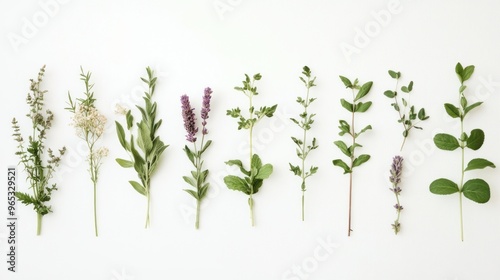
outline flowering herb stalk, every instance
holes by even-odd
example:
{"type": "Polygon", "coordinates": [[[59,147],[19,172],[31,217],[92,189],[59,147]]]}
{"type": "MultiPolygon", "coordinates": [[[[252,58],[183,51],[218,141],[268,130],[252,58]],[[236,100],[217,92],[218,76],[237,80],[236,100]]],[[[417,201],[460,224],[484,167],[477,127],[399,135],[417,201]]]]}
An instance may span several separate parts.
{"type": "Polygon", "coordinates": [[[463,228],[462,201],[462,195],[467,198],[477,203],[485,203],[489,201],[490,197],[490,189],[488,183],[482,179],[476,178],[465,181],[465,173],[472,170],[481,169],[488,167],[495,168],[493,163],[483,158],[475,158],[469,161],[465,167],[465,148],[476,151],[483,145],[485,135],[482,129],[473,129],[468,135],[464,130],[464,119],[471,110],[481,105],[483,102],[477,102],[470,105],[465,95],[466,86],[465,83],[473,74],[475,67],[471,65],[464,68],[459,62],[455,68],[460,84],[458,92],[458,106],[448,103],[444,103],[444,107],[449,117],[460,119],[460,133],[458,137],[443,133],[436,134],[433,139],[436,146],[440,149],[450,151],[456,150],[457,148],[461,148],[461,172],[459,184],[449,179],[441,178],[433,181],[430,185],[430,191],[435,194],[442,195],[447,195],[455,193],[459,193],[461,241],[464,240],[463,228]]]}
{"type": "Polygon", "coordinates": [[[186,138],[187,141],[193,143],[193,149],[191,149],[185,144],[184,150],[188,158],[196,170],[191,171],[191,177],[187,176],[183,176],[184,181],[193,187],[195,189],[183,189],[189,194],[196,199],[197,206],[196,209],[195,229],[199,228],[200,209],[201,201],[205,196],[209,188],[209,184],[206,180],[209,173],[208,169],[202,171],[204,161],[201,159],[203,154],[211,144],[212,140],[208,140],[205,144],[205,137],[208,133],[208,129],[206,127],[209,116],[210,108],[210,103],[212,91],[208,86],[204,91],[201,113],[200,115],[202,120],[201,141],[198,142],[199,146],[196,145],[198,128],[196,124],[196,119],[194,111],[190,104],[189,97],[186,95],[181,96],[182,114],[184,122],[184,126],[187,133],[186,138]]]}
{"type": "Polygon", "coordinates": [[[240,177],[232,175],[228,175],[223,179],[229,189],[240,191],[248,195],[248,201],[250,212],[251,225],[254,226],[254,218],[253,211],[254,201],[253,196],[260,188],[263,184],[263,180],[269,178],[273,171],[273,166],[270,164],[263,164],[259,156],[253,153],[252,140],[254,126],[265,117],[271,118],[276,110],[277,104],[270,107],[263,106],[256,110],[253,104],[253,97],[258,95],[257,88],[254,84],[263,77],[259,74],[253,75],[252,79],[246,74],[243,83],[243,87],[235,87],[236,90],[241,92],[248,98],[249,104],[248,110],[249,114],[248,118],[244,117],[239,108],[227,110],[227,115],[239,119],[238,124],[238,129],[249,129],[249,142],[250,146],[249,161],[249,169],[246,170],[241,160],[230,160],[226,162],[227,165],[239,167],[244,176],[240,177]]]}
{"type": "Polygon", "coordinates": [[[401,123],[403,126],[403,136],[404,138],[400,150],[402,150],[411,129],[413,128],[422,130],[422,128],[416,125],[422,121],[428,120],[429,116],[427,116],[424,108],[419,109],[417,115],[416,111],[415,106],[410,105],[410,94],[413,88],[413,80],[406,86],[402,86],[401,89],[402,92],[407,93],[407,100],[403,97],[398,99],[398,83],[402,73],[389,70],[388,72],[391,77],[396,80],[396,85],[394,91],[388,90],[384,92],[384,95],[394,100],[394,102],[390,105],[398,112],[399,116],[398,123],[401,123]],[[414,123],[418,117],[418,121],[414,123]],[[401,103],[403,107],[402,109],[400,103],[401,103]]]}
{"type": "Polygon", "coordinates": [[[100,114],[95,106],[94,92],[92,91],[94,84],[90,84],[91,72],[84,73],[82,66],[81,68],[80,79],[84,82],[85,88],[84,94],[86,98],[77,98],[75,102],[73,100],[69,92],[68,95],[68,107],[65,109],[72,113],[73,126],[75,127],[77,136],[81,139],[85,141],[89,150],[89,154],[87,160],[89,164],[89,169],[88,169],[93,186],[93,199],[94,221],[94,227],[95,235],[98,236],[97,209],[97,185],[99,174],[99,169],[102,163],[102,159],[108,155],[108,149],[105,147],[95,147],[98,140],[102,137],[107,119],[104,115],[100,114]]]}
{"type": "MultiPolygon", "coordinates": [[[[119,122],[115,122],[118,138],[121,145],[129,155],[130,160],[118,158],[116,160],[119,165],[125,168],[134,168],[140,181],[140,182],[131,180],[129,182],[135,190],[147,198],[147,203],[145,229],[150,226],[150,202],[151,190],[150,186],[152,176],[159,162],[161,155],[168,146],[164,144],[156,134],[163,120],[156,121],[157,103],[152,101],[155,89],[157,78],[151,68],[146,67],[148,78],[140,78],[147,85],[148,89],[144,97],[144,107],[136,106],[141,113],[142,119],[134,125],[134,118],[130,110],[125,111],[126,122],[126,126],[130,136],[126,137],[125,131],[123,127],[119,122]]],[[[123,112],[124,110],[117,110],[123,112]]]]}
{"type": "Polygon", "coordinates": [[[31,121],[31,133],[28,137],[28,143],[25,142],[16,118],[12,119],[13,136],[18,145],[16,153],[20,158],[20,162],[23,166],[27,176],[27,180],[32,190],[32,195],[21,192],[16,192],[15,195],[19,201],[26,205],[32,205],[37,215],[37,235],[41,235],[42,221],[42,217],[52,211],[51,206],[47,205],[51,198],[52,192],[58,189],[56,184],[49,185],[49,182],[60,163],[61,157],[65,153],[66,148],[59,149],[59,155],[56,156],[50,148],[46,148],[44,143],[47,138],[47,131],[51,128],[54,117],[53,113],[49,110],[44,110],[44,96],[47,90],[42,90],[40,86],[45,72],[45,65],[39,71],[37,80],[30,79],[30,92],[27,96],[26,101],[30,108],[30,112],[26,115],[31,121]]]}
{"type": "Polygon", "coordinates": [[[390,171],[390,175],[389,179],[393,187],[388,189],[395,194],[396,199],[396,203],[394,206],[397,212],[397,217],[392,226],[396,236],[400,230],[400,214],[404,207],[400,203],[399,197],[400,195],[401,189],[399,185],[401,182],[401,177],[403,166],[403,158],[400,156],[394,156],[390,171]]]}
{"type": "Polygon", "coordinates": [[[349,203],[348,226],[348,236],[350,236],[351,230],[351,213],[353,177],[353,169],[361,165],[370,159],[370,155],[362,154],[356,157],[355,151],[357,147],[362,147],[357,141],[357,139],[360,135],[368,130],[372,129],[371,125],[366,126],[357,133],[355,129],[355,113],[364,113],[371,107],[372,103],[371,101],[363,102],[357,102],[368,94],[373,84],[371,81],[360,86],[357,79],[352,83],[347,77],[340,76],[340,78],[346,87],[352,89],[352,104],[344,99],[340,99],[341,106],[351,113],[351,119],[350,124],[344,120],[339,121],[340,136],[344,136],[346,134],[350,136],[352,143],[349,147],[345,142],[340,140],[333,143],[341,150],[341,152],[349,158],[348,164],[340,159],[333,160],[333,165],[337,166],[343,169],[345,174],[349,174],[349,203]]]}
{"type": "Polygon", "coordinates": [[[305,160],[311,150],[318,148],[316,141],[316,138],[313,138],[310,145],[307,145],[307,133],[314,121],[313,118],[315,114],[308,114],[308,108],[311,103],[317,99],[315,98],[309,98],[310,88],[317,86],[314,84],[316,77],[312,78],[310,68],[304,65],[302,73],[305,77],[299,77],[306,87],[306,98],[298,97],[296,102],[303,106],[304,110],[299,116],[301,118],[299,122],[295,117],[290,119],[301,128],[303,132],[301,139],[295,137],[291,137],[292,141],[297,145],[296,151],[297,155],[301,161],[301,165],[293,165],[289,162],[290,171],[301,178],[302,204],[302,221],[304,221],[304,205],[306,186],[306,179],[316,173],[319,167],[311,166],[307,172],[305,169],[305,160]]]}

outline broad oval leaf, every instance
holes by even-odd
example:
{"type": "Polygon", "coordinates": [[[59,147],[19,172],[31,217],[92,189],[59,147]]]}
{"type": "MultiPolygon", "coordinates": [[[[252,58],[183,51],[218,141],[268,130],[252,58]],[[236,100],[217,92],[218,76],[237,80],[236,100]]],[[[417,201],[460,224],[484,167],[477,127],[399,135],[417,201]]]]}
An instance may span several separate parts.
{"type": "Polygon", "coordinates": [[[146,192],[145,188],[139,183],[135,181],[129,181],[129,182],[133,187],[136,191],[145,196],[147,195],[146,192]]]}
{"type": "Polygon", "coordinates": [[[356,101],[362,98],[368,94],[373,84],[373,82],[371,81],[368,82],[362,85],[357,94],[354,100],[355,101],[356,101]]]}
{"type": "Polygon", "coordinates": [[[461,76],[462,76],[463,81],[465,81],[469,79],[473,73],[475,68],[475,66],[473,65],[469,65],[471,66],[468,66],[464,68],[461,76]]]}
{"type": "Polygon", "coordinates": [[[436,134],[433,139],[435,144],[439,149],[452,151],[458,148],[459,147],[459,143],[457,139],[453,136],[448,134],[440,133],[441,134],[436,134]]]}
{"type": "Polygon", "coordinates": [[[458,108],[452,104],[448,103],[445,103],[444,106],[446,111],[450,117],[455,118],[459,118],[461,116],[460,112],[458,108]]]}
{"type": "Polygon", "coordinates": [[[351,157],[351,153],[347,146],[344,142],[339,140],[340,141],[335,141],[334,143],[346,156],[351,157]]]}
{"type": "Polygon", "coordinates": [[[364,163],[368,161],[370,159],[370,155],[363,154],[361,155],[355,159],[354,158],[353,164],[353,168],[359,166],[364,163]]]}
{"type": "Polygon", "coordinates": [[[344,99],[342,99],[340,100],[342,107],[343,107],[350,112],[353,112],[353,104],[350,103],[344,99]]]}
{"type": "Polygon", "coordinates": [[[352,86],[352,85],[351,81],[347,78],[343,76],[339,76],[342,82],[343,82],[346,87],[347,88],[353,87],[352,86]]]}
{"type": "Polygon", "coordinates": [[[365,112],[371,107],[372,103],[373,102],[369,101],[365,103],[361,102],[357,103],[355,107],[355,112],[365,112]]]}
{"type": "Polygon", "coordinates": [[[116,158],[116,161],[121,167],[125,168],[129,168],[133,167],[133,162],[129,161],[124,159],[116,158]]]}
{"type": "Polygon", "coordinates": [[[481,179],[472,179],[464,183],[462,190],[462,191],[465,197],[475,202],[480,203],[485,203],[489,201],[490,197],[490,189],[488,183],[481,179]]]}
{"type": "Polygon", "coordinates": [[[475,158],[477,159],[472,159],[468,164],[465,170],[466,171],[477,169],[482,169],[488,167],[495,168],[496,166],[491,162],[485,159],[481,158],[475,158]]]}
{"type": "Polygon", "coordinates": [[[262,162],[260,158],[257,154],[253,154],[251,162],[251,168],[254,169],[252,168],[260,169],[262,166],[262,162]]]}
{"type": "Polygon", "coordinates": [[[396,92],[389,90],[388,90],[384,92],[384,95],[390,98],[394,98],[396,96],[396,92]]]}
{"type": "Polygon", "coordinates": [[[273,171],[273,166],[270,164],[265,164],[259,169],[257,174],[255,177],[255,179],[265,179],[269,178],[273,171]]]}
{"type": "Polygon", "coordinates": [[[336,166],[340,167],[344,170],[344,174],[350,173],[351,171],[350,167],[343,161],[339,159],[337,159],[332,161],[333,165],[336,166]]]}
{"type": "Polygon", "coordinates": [[[246,181],[236,176],[232,175],[227,175],[229,176],[224,177],[224,182],[229,189],[236,190],[243,192],[246,194],[250,194],[250,189],[247,184],[246,181]]]}
{"type": "Polygon", "coordinates": [[[468,137],[466,146],[471,149],[473,150],[477,150],[483,145],[484,141],[484,136],[485,138],[484,132],[480,129],[473,129],[471,132],[469,137],[468,137]]]}
{"type": "Polygon", "coordinates": [[[442,195],[446,195],[455,193],[459,191],[458,186],[457,184],[452,181],[448,179],[442,178],[441,178],[434,181],[430,184],[430,192],[435,194],[442,195]]]}

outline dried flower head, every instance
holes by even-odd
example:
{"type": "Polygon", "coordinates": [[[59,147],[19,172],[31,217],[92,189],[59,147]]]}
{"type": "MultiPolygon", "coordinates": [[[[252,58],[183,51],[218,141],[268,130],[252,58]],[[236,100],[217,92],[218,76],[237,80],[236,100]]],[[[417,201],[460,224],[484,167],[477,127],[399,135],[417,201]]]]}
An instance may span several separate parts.
{"type": "Polygon", "coordinates": [[[202,130],[202,134],[204,135],[208,134],[208,130],[206,128],[207,121],[205,120],[209,118],[208,114],[210,111],[210,103],[212,91],[210,87],[206,87],[208,88],[205,88],[203,97],[201,113],[202,125],[203,126],[202,130]]]}
{"type": "Polygon", "coordinates": [[[196,126],[196,118],[194,112],[194,108],[191,108],[189,97],[186,95],[182,95],[181,98],[181,102],[182,114],[184,122],[184,126],[187,133],[186,138],[186,140],[193,143],[197,141],[196,134],[198,130],[196,126]]]}
{"type": "Polygon", "coordinates": [[[391,174],[389,178],[391,183],[396,184],[400,183],[401,179],[402,169],[403,158],[400,156],[396,156],[393,158],[393,162],[391,166],[390,174],[391,174]]]}
{"type": "Polygon", "coordinates": [[[78,107],[75,113],[72,117],[73,122],[72,124],[76,129],[76,133],[80,138],[85,139],[89,137],[95,138],[99,138],[104,132],[105,125],[107,120],[105,116],[99,113],[95,107],[91,106],[82,105],[78,107]]]}

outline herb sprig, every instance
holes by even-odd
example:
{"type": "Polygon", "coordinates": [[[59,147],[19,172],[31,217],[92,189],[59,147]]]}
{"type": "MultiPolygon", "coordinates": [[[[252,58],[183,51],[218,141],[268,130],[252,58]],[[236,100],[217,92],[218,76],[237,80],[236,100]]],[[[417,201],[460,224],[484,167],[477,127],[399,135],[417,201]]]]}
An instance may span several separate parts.
{"type": "Polygon", "coordinates": [[[476,66],[470,65],[464,68],[459,62],[455,68],[460,84],[458,92],[458,106],[448,103],[444,104],[445,111],[450,117],[460,119],[460,136],[456,137],[452,135],[444,133],[436,134],[433,139],[436,146],[442,150],[453,151],[460,147],[461,151],[461,172],[459,184],[443,177],[433,181],[430,185],[430,192],[440,195],[446,195],[453,194],[458,192],[459,196],[460,212],[460,224],[461,240],[464,241],[462,195],[467,198],[477,203],[483,204],[489,201],[490,197],[490,189],[488,183],[482,179],[476,178],[465,181],[465,173],[472,170],[481,169],[488,167],[495,168],[496,166],[490,161],[483,158],[475,158],[469,161],[465,167],[465,148],[475,151],[481,148],[484,142],[485,135],[483,130],[477,128],[472,130],[468,135],[464,129],[464,119],[472,109],[479,107],[484,102],[476,102],[470,105],[465,95],[465,91],[468,87],[464,84],[472,75],[476,66]]]}
{"type": "Polygon", "coordinates": [[[49,185],[49,182],[60,163],[62,155],[65,155],[66,147],[59,149],[59,155],[55,155],[50,148],[46,148],[44,143],[47,138],[47,131],[51,128],[54,117],[53,113],[49,110],[44,110],[45,103],[44,97],[48,90],[42,90],[40,86],[45,72],[45,64],[40,70],[36,80],[30,79],[31,84],[30,89],[31,93],[28,93],[26,100],[30,108],[29,113],[25,115],[31,120],[31,135],[28,136],[28,143],[26,145],[16,118],[12,119],[13,136],[18,145],[16,153],[20,158],[20,162],[23,166],[27,176],[27,180],[32,191],[32,195],[19,191],[15,193],[18,200],[26,205],[32,205],[37,215],[37,235],[41,235],[42,221],[43,216],[53,211],[47,203],[51,200],[52,193],[57,189],[56,183],[49,185]],[[45,153],[48,158],[44,157],[45,153]]]}
{"type": "Polygon", "coordinates": [[[119,122],[115,121],[118,138],[121,145],[130,156],[130,160],[118,158],[116,160],[119,165],[125,168],[134,168],[140,181],[128,181],[136,191],[147,197],[147,206],[145,228],[148,228],[150,224],[150,213],[151,179],[158,164],[162,154],[168,146],[164,144],[156,134],[163,120],[156,121],[157,103],[152,101],[155,90],[157,78],[151,68],[147,67],[146,69],[148,77],[140,79],[147,85],[149,91],[145,92],[144,101],[144,107],[136,106],[141,113],[142,119],[134,125],[134,118],[130,110],[126,111],[126,126],[131,137],[126,137],[125,131],[123,127],[119,122]]]}
{"type": "Polygon", "coordinates": [[[269,178],[273,171],[273,166],[270,164],[263,164],[258,154],[253,154],[253,130],[255,125],[264,117],[271,118],[275,112],[277,105],[269,107],[265,106],[255,110],[253,103],[253,97],[258,95],[257,88],[254,83],[263,77],[259,74],[253,75],[252,79],[245,73],[245,79],[242,87],[235,87],[236,90],[241,92],[248,97],[249,104],[248,109],[249,114],[248,118],[243,116],[239,107],[233,109],[227,110],[227,115],[238,119],[238,130],[245,129],[249,129],[249,141],[250,145],[249,160],[249,169],[246,170],[241,160],[230,160],[225,163],[230,166],[237,166],[244,176],[240,177],[233,175],[224,176],[224,181],[229,189],[240,191],[248,195],[248,201],[250,212],[251,225],[254,226],[254,217],[253,213],[254,203],[253,195],[257,193],[262,186],[264,179],[269,178]]]}
{"type": "Polygon", "coordinates": [[[401,89],[402,92],[407,94],[407,98],[403,97],[398,98],[398,83],[402,73],[391,70],[387,71],[391,77],[396,80],[395,90],[388,90],[384,92],[384,95],[394,100],[394,102],[390,105],[398,112],[399,116],[398,123],[401,123],[403,126],[403,132],[402,134],[404,138],[400,150],[402,151],[407,138],[411,129],[413,128],[417,129],[422,130],[422,127],[417,126],[417,124],[430,118],[426,114],[424,107],[417,111],[413,105],[410,105],[410,94],[413,89],[413,80],[406,86],[402,86],[401,89]]]}
{"type": "Polygon", "coordinates": [[[397,217],[392,226],[393,229],[396,235],[399,233],[401,226],[399,221],[401,212],[403,210],[403,206],[401,205],[399,197],[400,197],[401,189],[400,185],[401,181],[401,177],[403,168],[403,157],[399,156],[395,156],[391,165],[389,181],[390,181],[393,187],[388,189],[395,194],[396,199],[396,203],[394,206],[397,212],[397,217]]]}
{"type": "Polygon", "coordinates": [[[349,203],[348,226],[348,237],[351,233],[351,215],[353,176],[353,169],[361,165],[370,159],[370,155],[366,154],[362,154],[357,157],[355,153],[356,149],[362,147],[357,140],[358,137],[365,132],[372,129],[371,124],[358,131],[355,130],[355,113],[364,113],[371,107],[372,103],[371,101],[364,102],[358,101],[365,97],[369,92],[372,86],[373,82],[368,82],[360,86],[357,78],[352,83],[347,77],[340,76],[340,78],[346,87],[351,89],[352,93],[352,103],[342,98],[340,102],[343,107],[351,113],[351,119],[349,124],[346,120],[340,120],[339,122],[340,136],[349,135],[351,139],[351,145],[348,146],[346,143],[340,140],[334,142],[334,143],[344,155],[349,158],[349,164],[340,159],[336,159],[332,161],[334,166],[338,166],[344,170],[344,174],[349,174],[349,203]]]}
{"type": "Polygon", "coordinates": [[[88,169],[93,186],[94,220],[94,226],[95,236],[98,236],[97,209],[97,183],[99,176],[99,170],[102,163],[102,159],[108,155],[108,149],[104,147],[96,147],[96,144],[103,134],[107,120],[105,116],[99,113],[95,105],[94,91],[92,91],[94,84],[90,84],[91,72],[86,72],[86,74],[81,66],[80,80],[84,81],[85,89],[84,94],[86,98],[77,98],[75,103],[68,91],[68,107],[65,109],[72,113],[73,126],[75,127],[77,136],[81,139],[85,141],[89,150],[89,154],[87,160],[89,164],[89,169],[88,169]]]}
{"type": "Polygon", "coordinates": [[[304,205],[306,186],[306,179],[316,173],[319,167],[310,166],[309,171],[305,171],[305,162],[310,151],[318,148],[316,138],[313,138],[309,146],[307,142],[307,133],[314,121],[313,118],[316,114],[309,114],[308,109],[309,105],[317,99],[315,98],[310,98],[310,89],[317,85],[314,83],[317,77],[311,78],[311,69],[305,65],[302,72],[303,76],[299,77],[306,87],[306,95],[305,99],[299,96],[295,102],[299,103],[305,110],[299,115],[300,121],[294,118],[290,118],[293,122],[299,126],[303,131],[301,139],[295,137],[291,137],[292,141],[297,145],[296,151],[297,155],[301,161],[300,165],[293,165],[289,162],[290,171],[301,178],[302,204],[302,221],[304,221],[304,205]]]}

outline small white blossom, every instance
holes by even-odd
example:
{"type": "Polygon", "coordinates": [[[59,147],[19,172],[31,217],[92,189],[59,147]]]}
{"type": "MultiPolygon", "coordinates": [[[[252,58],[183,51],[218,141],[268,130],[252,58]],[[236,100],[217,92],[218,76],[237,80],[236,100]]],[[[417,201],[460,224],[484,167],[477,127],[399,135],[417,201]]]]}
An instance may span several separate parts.
{"type": "Polygon", "coordinates": [[[105,125],[107,120],[105,116],[100,114],[95,107],[83,106],[79,106],[77,110],[73,116],[73,123],[72,125],[76,128],[76,132],[79,137],[85,139],[89,137],[96,139],[100,137],[104,132],[105,125]]]}
{"type": "Polygon", "coordinates": [[[126,115],[128,113],[129,109],[124,107],[119,104],[117,104],[115,108],[115,113],[121,115],[126,115]]]}

